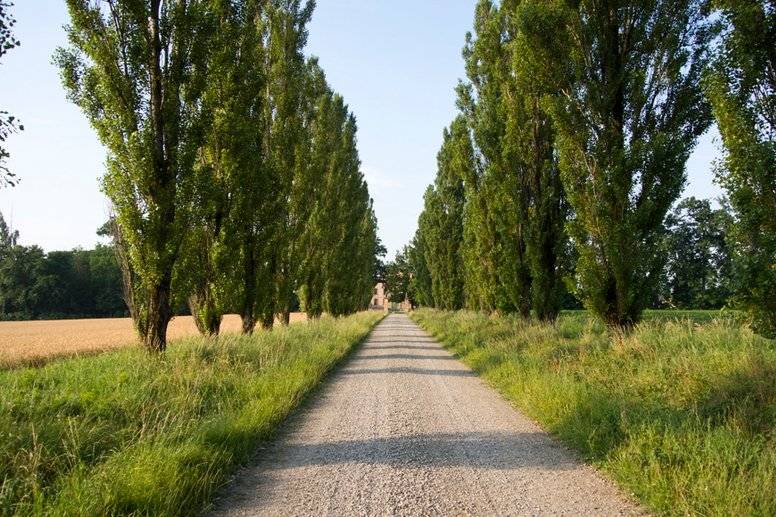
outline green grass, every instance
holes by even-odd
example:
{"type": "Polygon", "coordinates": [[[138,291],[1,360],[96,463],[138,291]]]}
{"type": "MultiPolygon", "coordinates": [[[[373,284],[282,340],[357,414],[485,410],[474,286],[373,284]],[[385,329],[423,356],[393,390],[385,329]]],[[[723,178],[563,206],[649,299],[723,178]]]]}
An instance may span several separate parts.
{"type": "Polygon", "coordinates": [[[174,342],[164,358],[155,358],[135,349],[55,362],[41,368],[0,371],[0,514],[93,515],[123,514],[188,515],[201,512],[238,465],[248,460],[259,442],[266,439],[333,366],[364,338],[383,314],[365,313],[337,320],[332,318],[256,334],[252,337],[224,336],[217,341],[195,338],[174,342]]]}
{"type": "Polygon", "coordinates": [[[520,409],[577,451],[585,459],[605,471],[648,508],[662,515],[776,515],[776,342],[760,338],[739,324],[736,317],[707,317],[706,311],[683,313],[654,311],[628,336],[612,336],[599,324],[582,311],[563,313],[556,325],[527,324],[514,317],[489,317],[480,313],[419,310],[411,316],[520,409]]]}

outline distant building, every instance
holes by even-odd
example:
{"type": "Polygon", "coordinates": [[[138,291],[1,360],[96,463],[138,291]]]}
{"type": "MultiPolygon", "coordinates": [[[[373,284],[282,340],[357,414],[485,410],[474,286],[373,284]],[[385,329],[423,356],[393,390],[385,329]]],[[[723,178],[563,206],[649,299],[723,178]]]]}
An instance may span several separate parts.
{"type": "Polygon", "coordinates": [[[390,293],[386,293],[385,289],[385,285],[382,281],[375,285],[370,305],[370,310],[399,310],[409,312],[412,308],[410,301],[406,299],[401,302],[395,302],[390,299],[390,293]]]}
{"type": "Polygon", "coordinates": [[[389,300],[385,292],[385,285],[382,281],[376,284],[373,290],[373,294],[372,299],[370,305],[370,309],[377,310],[387,310],[388,308],[389,300]]]}

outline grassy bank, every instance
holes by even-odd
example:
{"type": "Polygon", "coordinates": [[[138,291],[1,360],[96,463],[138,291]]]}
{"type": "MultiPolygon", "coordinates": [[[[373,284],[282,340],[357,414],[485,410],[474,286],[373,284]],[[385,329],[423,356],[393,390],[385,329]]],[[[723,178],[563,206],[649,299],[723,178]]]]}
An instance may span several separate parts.
{"type": "Polygon", "coordinates": [[[630,336],[615,338],[583,312],[564,313],[555,326],[523,323],[514,317],[489,317],[478,313],[419,310],[412,317],[524,412],[575,449],[587,460],[604,470],[655,512],[667,514],[731,515],[776,515],[776,342],[757,337],[729,317],[711,319],[705,314],[651,314],[630,336]]]}
{"type": "Polygon", "coordinates": [[[57,362],[42,367],[0,372],[0,515],[23,514],[54,514],[91,515],[124,514],[187,515],[200,512],[238,464],[249,458],[258,441],[268,438],[277,426],[330,369],[366,336],[383,314],[365,313],[338,320],[327,318],[320,321],[257,334],[251,337],[225,336],[214,342],[195,337],[175,342],[164,358],[152,358],[136,348],[57,362]]]}

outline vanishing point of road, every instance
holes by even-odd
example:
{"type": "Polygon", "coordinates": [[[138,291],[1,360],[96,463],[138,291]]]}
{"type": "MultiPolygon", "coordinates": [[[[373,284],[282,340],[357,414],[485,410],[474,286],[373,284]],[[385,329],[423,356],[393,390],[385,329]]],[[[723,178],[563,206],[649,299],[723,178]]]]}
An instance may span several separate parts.
{"type": "Polygon", "coordinates": [[[386,316],[356,353],[333,376],[304,408],[292,417],[276,441],[260,452],[256,464],[240,472],[215,509],[217,515],[329,515],[333,516],[400,515],[636,515],[642,512],[613,486],[510,405],[403,314],[386,316]]]}

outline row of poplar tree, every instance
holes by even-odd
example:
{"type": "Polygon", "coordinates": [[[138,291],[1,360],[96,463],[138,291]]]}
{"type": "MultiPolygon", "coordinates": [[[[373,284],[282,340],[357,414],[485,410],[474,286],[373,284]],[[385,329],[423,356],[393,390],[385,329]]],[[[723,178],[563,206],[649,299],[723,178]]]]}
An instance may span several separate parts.
{"type": "Polygon", "coordinates": [[[467,34],[464,51],[467,79],[457,86],[459,114],[444,134],[435,183],[428,188],[417,232],[406,254],[416,300],[423,305],[516,313],[548,322],[557,318],[565,288],[612,327],[632,327],[653,296],[666,258],[662,245],[666,214],[685,188],[685,164],[698,139],[716,118],[725,152],[717,171],[718,180],[727,190],[733,214],[730,233],[737,301],[750,311],[755,329],[768,336],[776,334],[776,7],[769,1],[695,0],[608,0],[602,1],[480,0],[475,8],[474,33],[467,34]]]}
{"type": "Polygon", "coordinates": [[[298,0],[67,0],[71,22],[67,29],[69,44],[55,55],[69,98],[83,110],[108,152],[103,186],[113,205],[112,231],[124,278],[125,298],[143,343],[152,351],[166,348],[166,330],[177,302],[186,299],[202,334],[217,335],[223,313],[235,311],[242,317],[244,333],[252,332],[257,323],[269,328],[277,316],[286,324],[297,293],[308,316],[345,315],[368,306],[375,269],[376,221],[356,148],[356,121],[341,97],[331,90],[317,60],[304,58],[308,25],[315,3],[298,0]]]}

